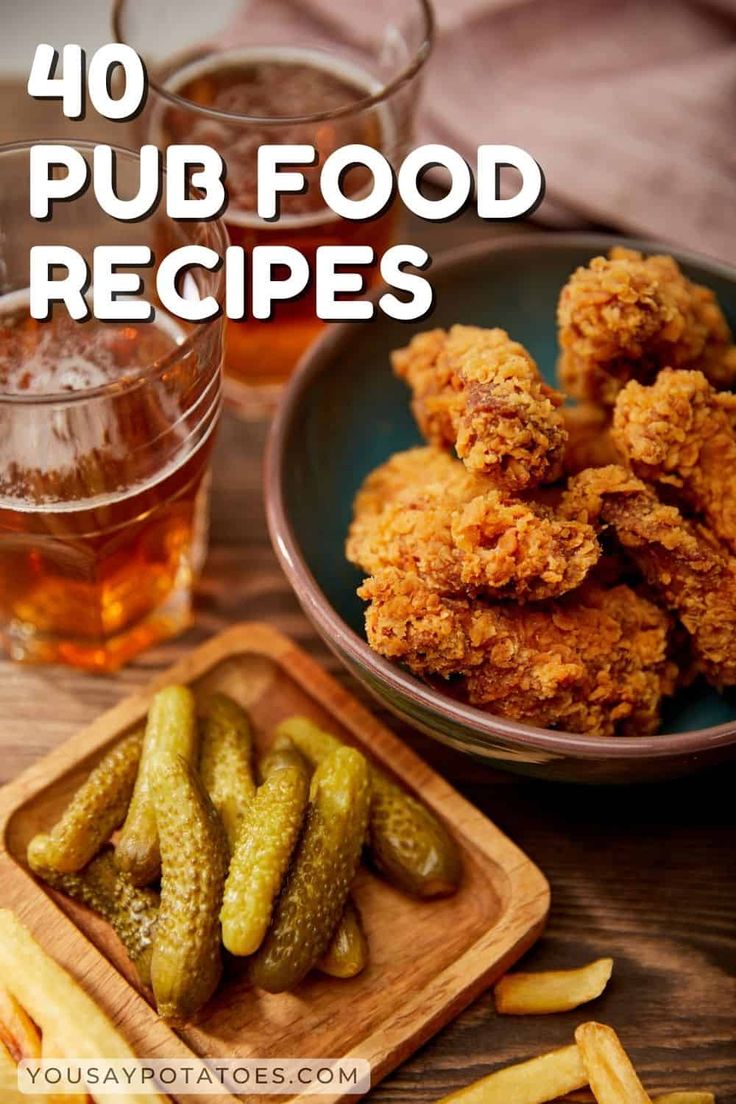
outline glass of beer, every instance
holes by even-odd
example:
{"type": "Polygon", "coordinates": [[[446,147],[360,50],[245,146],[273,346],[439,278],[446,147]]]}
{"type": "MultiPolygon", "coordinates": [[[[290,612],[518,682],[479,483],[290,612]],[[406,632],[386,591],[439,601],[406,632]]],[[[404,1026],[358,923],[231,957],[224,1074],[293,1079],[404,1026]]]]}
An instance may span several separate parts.
{"type": "MultiPolygon", "coordinates": [[[[356,222],[338,218],[322,201],[318,181],[322,161],[336,148],[355,142],[376,147],[395,165],[410,148],[422,70],[431,49],[434,22],[428,0],[247,0],[117,0],[114,9],[114,34],[139,52],[148,68],[150,87],[145,123],[147,138],[162,148],[175,142],[214,146],[226,163],[229,204],[224,216],[231,242],[249,251],[259,244],[292,245],[305,255],[312,269],[316,250],[321,245],[370,245],[378,259],[394,239],[396,205],[371,222],[356,222]],[[282,195],[278,222],[260,220],[256,210],[257,152],[261,144],[307,144],[317,148],[317,161],[313,167],[299,166],[309,184],[304,194],[282,195]]],[[[270,321],[227,321],[225,373],[226,398],[247,418],[269,412],[298,358],[324,325],[316,316],[313,288],[296,301],[277,303],[270,321]]],[[[365,174],[355,167],[344,178],[343,189],[358,198],[368,185],[365,174]]],[[[377,280],[378,263],[365,271],[367,284],[377,280]]]]}
{"type": "MultiPolygon", "coordinates": [[[[90,188],[81,199],[54,205],[51,222],[39,223],[29,216],[29,146],[0,146],[0,564],[0,638],[8,654],[16,660],[62,662],[94,671],[111,671],[154,642],[180,631],[190,620],[193,583],[206,553],[208,506],[208,465],[221,404],[222,320],[191,324],[168,315],[155,295],[155,268],[142,270],[146,300],[155,307],[154,321],[143,323],[73,321],[61,303],[54,304],[49,322],[33,320],[29,310],[29,249],[35,245],[70,245],[91,264],[95,245],[151,245],[158,263],[169,250],[192,243],[207,245],[222,254],[228,241],[222,224],[173,223],[160,209],[143,222],[121,223],[101,212],[90,188]]],[[[138,191],[138,158],[129,152],[117,150],[117,194],[127,198],[138,191]]],[[[192,295],[213,295],[222,303],[224,275],[193,268],[187,276],[192,295]]],[[[93,146],[75,144],[91,166],[93,146]]]]}

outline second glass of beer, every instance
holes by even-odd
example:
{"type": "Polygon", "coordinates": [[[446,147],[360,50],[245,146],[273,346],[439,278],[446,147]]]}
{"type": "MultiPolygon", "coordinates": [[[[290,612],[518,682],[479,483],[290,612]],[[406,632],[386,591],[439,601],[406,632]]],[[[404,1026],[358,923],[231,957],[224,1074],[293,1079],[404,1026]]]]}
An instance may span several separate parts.
{"type": "MultiPolygon", "coordinates": [[[[151,89],[145,119],[148,139],[162,148],[178,142],[213,146],[226,162],[229,205],[224,217],[232,243],[250,250],[260,244],[289,244],[301,251],[312,267],[319,245],[372,245],[378,262],[394,236],[394,209],[367,223],[340,219],[324,205],[318,185],[321,164],[334,149],[353,142],[371,145],[397,165],[410,146],[422,70],[431,48],[433,20],[427,0],[326,0],[295,3],[282,0],[182,0],[117,0],[114,11],[114,34],[139,52],[147,65],[151,89]],[[279,221],[262,221],[256,213],[257,151],[262,144],[307,144],[316,147],[317,163],[302,170],[309,184],[303,195],[282,195],[279,221]]],[[[228,322],[225,365],[226,397],[247,418],[270,411],[283,384],[301,355],[323,325],[316,316],[312,289],[296,301],[276,303],[271,321],[228,322]]],[[[345,191],[358,197],[369,182],[356,168],[342,182],[345,191]]],[[[366,274],[369,283],[377,278],[378,263],[366,274]]]]}

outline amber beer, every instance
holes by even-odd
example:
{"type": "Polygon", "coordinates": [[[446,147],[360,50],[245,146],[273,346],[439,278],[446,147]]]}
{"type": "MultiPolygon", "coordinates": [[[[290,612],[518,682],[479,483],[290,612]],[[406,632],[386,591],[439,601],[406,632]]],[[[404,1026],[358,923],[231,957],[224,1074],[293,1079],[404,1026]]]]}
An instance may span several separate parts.
{"type": "MultiPolygon", "coordinates": [[[[365,223],[341,219],[325,206],[317,183],[321,165],[333,150],[350,143],[363,143],[379,149],[393,149],[395,142],[392,119],[385,103],[361,110],[358,105],[376,91],[376,81],[357,67],[322,53],[296,48],[280,50],[263,48],[216,54],[168,73],[164,87],[189,103],[211,111],[207,114],[172,105],[161,108],[156,129],[157,144],[182,143],[206,144],[215,147],[226,162],[229,203],[224,218],[232,243],[250,250],[260,244],[289,245],[301,251],[313,269],[318,246],[359,244],[373,247],[378,263],[364,270],[367,284],[376,279],[381,255],[390,244],[393,231],[393,210],[365,223]],[[314,145],[319,156],[314,167],[298,166],[309,185],[303,195],[282,195],[278,222],[261,221],[256,214],[258,145],[306,143],[314,145]],[[230,123],[225,114],[253,120],[252,125],[230,123]],[[307,125],[298,118],[305,117],[325,116],[307,125]]],[[[281,383],[323,325],[316,316],[313,287],[296,301],[276,303],[271,321],[229,321],[226,336],[226,374],[237,383],[260,386],[281,383]]],[[[354,168],[342,183],[346,193],[357,197],[369,186],[365,171],[354,168]]]]}
{"type": "Polygon", "coordinates": [[[23,292],[0,297],[0,574],[0,625],[8,652],[16,659],[59,661],[98,671],[113,670],[147,645],[182,628],[189,621],[192,578],[201,566],[206,542],[207,466],[219,404],[218,350],[214,333],[211,346],[188,346],[177,323],[160,313],[156,322],[138,326],[96,322],[76,323],[57,307],[51,322],[41,323],[31,319],[23,292]]]}

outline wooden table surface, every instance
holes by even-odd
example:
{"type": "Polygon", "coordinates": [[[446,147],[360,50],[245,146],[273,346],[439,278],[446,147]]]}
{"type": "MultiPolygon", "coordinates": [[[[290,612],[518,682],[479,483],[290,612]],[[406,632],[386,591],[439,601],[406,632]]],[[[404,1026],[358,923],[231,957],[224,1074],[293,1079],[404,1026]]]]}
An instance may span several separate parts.
{"type": "MultiPolygon", "coordinates": [[[[525,780],[485,770],[404,729],[405,737],[507,833],[536,861],[552,884],[552,911],[547,931],[523,962],[530,969],[569,967],[602,955],[613,955],[616,969],[607,994],[589,1008],[559,1016],[520,1018],[496,1016],[490,994],[486,994],[371,1093],[374,1101],[429,1102],[499,1066],[569,1042],[576,1023],[592,1017],[614,1025],[632,1054],[645,1084],[651,1089],[710,1088],[721,1104],[736,1104],[736,833],[734,826],[736,767],[720,768],[716,773],[655,787],[584,788],[525,780]]],[[[266,620],[294,638],[363,697],[311,629],[279,568],[267,535],[261,492],[261,460],[267,425],[243,423],[225,414],[215,453],[210,554],[197,599],[196,626],[177,640],[150,651],[115,677],[91,677],[60,668],[31,668],[0,662],[0,782],[7,780],[199,641],[239,620],[266,620]]],[[[47,137],[68,131],[69,124],[60,124],[56,105],[30,104],[19,85],[0,84],[0,132],[3,140],[47,137]]],[[[462,220],[432,230],[414,228],[431,250],[496,233],[467,215],[462,220]]],[[[98,124],[93,136],[110,136],[98,124]]]]}

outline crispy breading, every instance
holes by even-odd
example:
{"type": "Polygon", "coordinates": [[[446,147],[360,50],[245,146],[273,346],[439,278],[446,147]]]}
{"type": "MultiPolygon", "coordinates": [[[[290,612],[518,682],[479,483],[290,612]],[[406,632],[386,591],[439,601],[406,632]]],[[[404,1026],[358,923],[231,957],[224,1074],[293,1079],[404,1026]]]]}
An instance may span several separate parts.
{"type": "Polygon", "coordinates": [[[449,500],[463,503],[493,485],[486,477],[470,472],[453,456],[439,447],[429,446],[421,446],[396,453],[367,476],[355,498],[355,510],[362,514],[379,513],[388,504],[404,493],[409,485],[418,489],[441,482],[444,486],[449,500]]]}
{"type": "Polygon", "coordinates": [[[468,469],[486,474],[505,489],[519,490],[552,481],[559,476],[566,437],[560,407],[563,398],[543,381],[535,363],[526,350],[503,330],[457,325],[447,331],[435,330],[415,336],[408,346],[391,354],[394,372],[408,383],[413,393],[412,409],[422,434],[429,443],[447,449],[454,448],[468,469]]]}
{"type": "Polygon", "coordinates": [[[666,613],[625,585],[607,589],[591,585],[563,598],[534,607],[492,603],[464,598],[448,598],[429,588],[416,574],[387,567],[365,582],[358,593],[370,603],[365,614],[368,643],[382,655],[400,661],[420,676],[456,676],[464,697],[477,706],[528,723],[598,736],[651,733],[657,729],[661,696],[673,689],[675,673],[667,658],[669,620],[666,613]]]}
{"type": "Polygon", "coordinates": [[[588,266],[577,268],[561,291],[558,308],[559,339],[561,354],[558,369],[561,383],[568,392],[578,398],[612,406],[620,389],[631,379],[649,384],[663,367],[700,369],[715,387],[728,387],[736,383],[736,351],[730,329],[712,291],[687,279],[673,258],[666,256],[645,256],[633,250],[616,248],[606,257],[595,257],[588,266]]]}
{"type": "Polygon", "coordinates": [[[446,354],[448,332],[439,328],[417,334],[406,347],[391,352],[391,362],[394,373],[408,384],[412,392],[411,409],[421,433],[427,442],[440,448],[450,448],[454,446],[461,401],[453,386],[454,371],[446,354]]]}
{"type": "Polygon", "coordinates": [[[611,433],[611,411],[593,402],[581,402],[576,404],[561,407],[568,438],[565,448],[563,463],[565,475],[571,475],[590,467],[598,467],[619,462],[620,458],[616,449],[611,433]]]}
{"type": "Polygon", "coordinates": [[[346,549],[348,558],[370,575],[357,593],[367,601],[366,630],[370,646],[433,684],[445,681],[448,693],[492,712],[542,726],[595,735],[648,734],[658,729],[661,698],[703,673],[716,688],[736,684],[736,399],[725,390],[736,382],[736,345],[713,292],[690,281],[671,258],[618,248],[578,269],[563,288],[558,307],[561,382],[577,405],[563,406],[563,395],[546,385],[529,353],[503,330],[461,325],[422,333],[392,355],[393,371],[411,387],[413,414],[429,446],[398,454],[368,477],[356,498],[346,549]]]}
{"type": "Polygon", "coordinates": [[[620,452],[634,472],[646,481],[666,485],[674,497],[706,522],[715,534],[727,543],[733,553],[736,548],[736,394],[714,391],[702,372],[664,369],[650,387],[631,381],[618,397],[614,414],[613,436],[620,452]]]}
{"type": "Polygon", "coordinates": [[[684,518],[676,507],[661,503],[652,488],[622,467],[610,467],[585,471],[572,479],[561,509],[567,516],[593,524],[599,521],[612,527],[619,542],[642,572],[653,593],[676,614],[691,637],[694,652],[701,670],[716,687],[736,684],[736,561],[707,529],[684,518]]]}
{"type": "Polygon", "coordinates": [[[449,595],[486,593],[521,600],[539,600],[559,595],[579,585],[601,554],[595,530],[587,525],[558,518],[551,509],[532,503],[506,499],[486,478],[467,471],[460,462],[430,447],[399,453],[369,476],[357,497],[346,549],[347,558],[370,574],[389,566],[415,572],[432,588],[449,595]]]}

